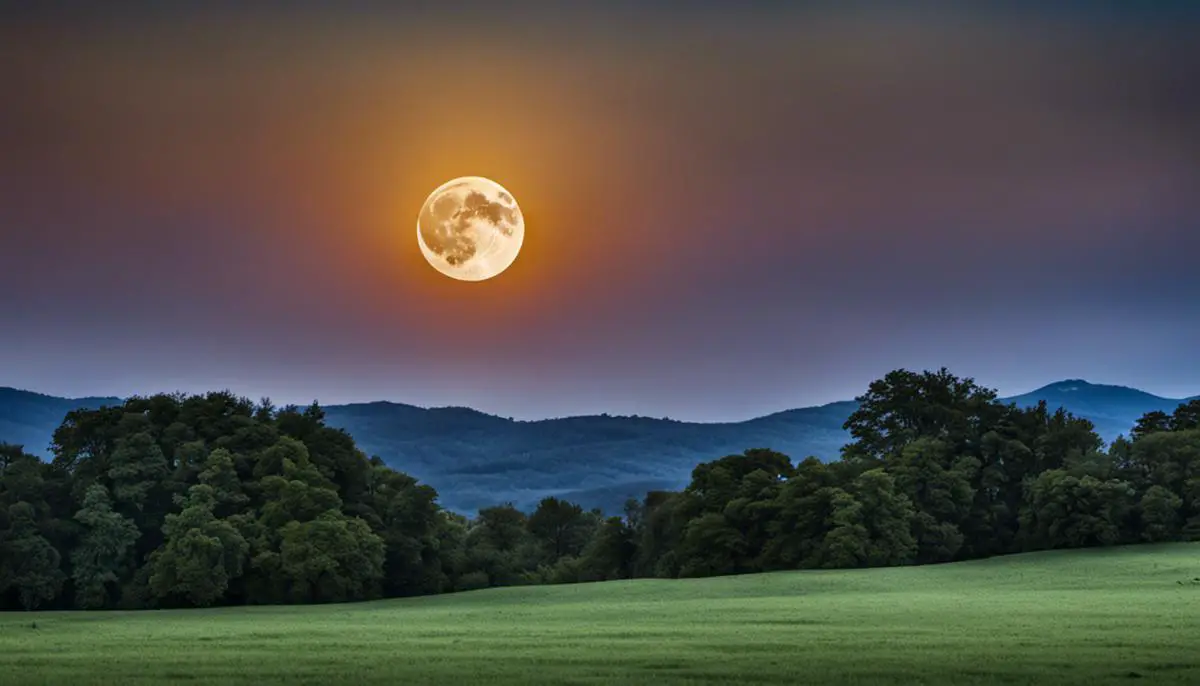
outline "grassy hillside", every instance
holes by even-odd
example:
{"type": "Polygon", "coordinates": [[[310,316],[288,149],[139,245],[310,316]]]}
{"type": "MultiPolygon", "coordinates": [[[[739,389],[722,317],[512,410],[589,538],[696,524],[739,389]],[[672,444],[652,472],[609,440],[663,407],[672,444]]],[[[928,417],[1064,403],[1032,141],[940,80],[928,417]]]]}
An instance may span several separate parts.
{"type": "Polygon", "coordinates": [[[29,613],[0,615],[0,670],[6,684],[306,684],[698,684],[1122,684],[1138,678],[1153,684],[1200,684],[1200,581],[1200,543],[1018,555],[968,563],[852,571],[806,571],[680,581],[646,580],[565,586],[510,588],[364,604],[123,613],[29,613]]]}

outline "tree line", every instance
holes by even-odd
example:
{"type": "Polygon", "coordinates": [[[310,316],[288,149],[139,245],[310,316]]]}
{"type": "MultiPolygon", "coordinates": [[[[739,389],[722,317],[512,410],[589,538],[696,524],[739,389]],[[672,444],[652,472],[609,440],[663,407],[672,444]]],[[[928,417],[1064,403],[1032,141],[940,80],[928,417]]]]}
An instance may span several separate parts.
{"type": "Polygon", "coordinates": [[[652,577],[672,578],[811,568],[853,568],[945,562],[1033,550],[1200,539],[1200,400],[1141,417],[1131,434],[1105,446],[1089,421],[1043,404],[1024,408],[998,402],[996,392],[942,371],[896,371],[871,384],[845,425],[851,438],[838,461],[800,460],[763,447],[698,465],[681,491],[653,491],[611,516],[551,496],[527,514],[508,504],[482,509],[471,519],[440,508],[435,490],[361,452],[346,432],[326,426],[320,405],[280,408],[228,394],[139,396],[116,406],[70,412],[53,436],[53,460],[47,463],[15,446],[0,444],[0,609],[123,609],[348,601],[445,592],[496,586],[652,577]]]}

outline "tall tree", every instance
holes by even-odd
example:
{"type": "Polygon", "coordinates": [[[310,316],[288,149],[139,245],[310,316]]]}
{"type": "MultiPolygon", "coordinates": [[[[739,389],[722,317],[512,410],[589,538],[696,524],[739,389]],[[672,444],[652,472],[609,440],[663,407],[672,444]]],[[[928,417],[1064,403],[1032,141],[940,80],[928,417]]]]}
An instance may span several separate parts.
{"type": "Polygon", "coordinates": [[[638,523],[635,533],[637,548],[634,564],[635,575],[640,576],[673,578],[679,574],[679,560],[675,551],[682,540],[690,513],[701,510],[695,495],[687,492],[651,491],[645,497],[639,512],[638,523]]]}
{"type": "Polygon", "coordinates": [[[522,571],[535,568],[539,559],[536,543],[528,532],[528,517],[510,503],[503,505],[481,509],[468,534],[466,542],[469,565],[487,576],[488,585],[499,586],[515,583],[520,577],[522,571]]]}
{"type": "Polygon", "coordinates": [[[914,561],[918,551],[917,542],[911,534],[915,511],[910,500],[896,488],[895,480],[885,471],[877,469],[865,472],[854,479],[850,486],[850,493],[861,506],[861,512],[868,536],[867,556],[863,561],[866,566],[885,566],[909,564],[914,561]]]}
{"type": "MultiPolygon", "coordinates": [[[[364,484],[359,501],[347,507],[347,512],[362,518],[385,543],[386,549],[383,589],[387,596],[400,596],[441,591],[450,585],[450,575],[439,558],[443,547],[439,537],[443,520],[436,502],[437,493],[431,486],[420,484],[410,476],[395,472],[382,465],[375,465],[365,473],[364,484]]],[[[447,545],[461,545],[460,541],[451,543],[447,545]]],[[[445,549],[446,555],[451,555],[450,549],[445,549]]]]}
{"type": "Polygon", "coordinates": [[[132,520],[113,511],[108,490],[97,482],[88,488],[83,505],[74,517],[84,528],[84,533],[71,555],[76,604],[83,609],[98,609],[110,605],[112,593],[124,578],[131,575],[132,553],[140,532],[132,520]]]}
{"type": "Polygon", "coordinates": [[[634,529],[627,520],[620,517],[615,516],[605,519],[590,540],[582,555],[582,580],[595,581],[630,578],[633,573],[633,565],[636,548],[634,529]]]}
{"type": "Polygon", "coordinates": [[[739,561],[745,557],[747,543],[744,534],[729,523],[721,513],[705,512],[687,523],[678,554],[681,577],[695,577],[737,573],[739,569],[739,561]]]}
{"type": "MultiPolygon", "coordinates": [[[[800,462],[791,478],[781,485],[775,502],[777,512],[770,525],[770,538],[764,550],[764,569],[783,569],[821,566],[822,545],[831,527],[852,520],[848,512],[843,512],[839,519],[834,517],[834,509],[839,503],[844,510],[854,507],[846,499],[854,499],[838,487],[839,478],[834,469],[813,456],[800,462]],[[839,496],[845,496],[840,500],[834,500],[839,496]]],[[[848,535],[844,532],[838,536],[848,535]]]]}
{"type": "Polygon", "coordinates": [[[904,370],[897,370],[872,383],[865,394],[856,398],[859,405],[843,425],[854,440],[843,450],[847,458],[876,463],[900,454],[905,446],[922,437],[944,441],[955,454],[970,454],[976,450],[981,434],[1003,414],[1003,407],[997,403],[995,391],[981,387],[971,378],[959,378],[943,368],[935,372],[927,371],[920,373],[904,370]]]}
{"type": "Polygon", "coordinates": [[[1159,485],[1181,498],[1180,515],[1190,533],[1193,520],[1200,524],[1200,430],[1156,432],[1144,435],[1133,442],[1128,470],[1133,476],[1133,483],[1148,489],[1150,485],[1159,485]]]}
{"type": "Polygon", "coordinates": [[[578,556],[587,543],[594,527],[594,521],[588,517],[581,506],[553,497],[548,497],[541,500],[533,513],[529,516],[527,524],[529,530],[544,548],[547,562],[553,563],[565,556],[578,556]]]}
{"type": "Polygon", "coordinates": [[[974,483],[981,463],[976,457],[956,457],[944,441],[923,437],[905,447],[898,458],[890,463],[887,471],[893,475],[897,490],[908,498],[914,507],[913,531],[918,545],[917,562],[942,562],[955,559],[964,543],[964,535],[960,527],[968,516],[975,499],[974,483]]]}
{"type": "Polygon", "coordinates": [[[54,600],[58,596],[66,577],[61,568],[61,555],[39,531],[34,508],[29,503],[19,502],[8,508],[8,528],[0,536],[0,594],[11,588],[16,591],[23,607],[28,610],[36,609],[43,603],[54,600]]]}
{"type": "Polygon", "coordinates": [[[236,468],[233,454],[226,448],[215,449],[205,458],[202,469],[197,475],[197,482],[209,486],[213,492],[215,512],[217,516],[227,516],[241,512],[250,501],[244,490],[236,468]]]}
{"type": "Polygon", "coordinates": [[[165,545],[153,554],[150,562],[151,574],[149,582],[151,591],[161,599],[180,597],[195,605],[203,607],[216,603],[224,596],[231,580],[242,574],[249,547],[241,533],[230,523],[215,517],[214,510],[217,503],[214,489],[205,483],[191,487],[179,513],[167,515],[164,525],[165,545]]]}

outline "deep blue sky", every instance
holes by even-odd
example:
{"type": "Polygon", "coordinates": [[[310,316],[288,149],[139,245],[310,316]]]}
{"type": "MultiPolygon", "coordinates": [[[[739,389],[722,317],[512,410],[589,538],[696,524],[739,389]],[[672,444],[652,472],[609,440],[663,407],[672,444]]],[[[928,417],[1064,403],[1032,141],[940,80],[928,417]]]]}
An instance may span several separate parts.
{"type": "Polygon", "coordinates": [[[85,11],[82,3],[44,2],[4,8],[0,37],[0,384],[74,396],[224,388],[286,402],[389,399],[425,405],[469,405],[508,416],[537,417],[601,411],[705,420],[735,418],[851,397],[889,369],[947,366],[1008,394],[1067,377],[1130,385],[1173,397],[1200,393],[1200,13],[1192,3],[995,3],[967,12],[946,3],[857,3],[835,13],[828,3],[702,3],[543,5],[456,4],[456,11],[383,9],[385,3],[291,3],[123,3],[85,11]],[[526,247],[510,271],[490,282],[463,285],[438,276],[416,252],[414,219],[425,195],[446,179],[471,173],[493,177],[514,192],[527,217],[526,247]]]}

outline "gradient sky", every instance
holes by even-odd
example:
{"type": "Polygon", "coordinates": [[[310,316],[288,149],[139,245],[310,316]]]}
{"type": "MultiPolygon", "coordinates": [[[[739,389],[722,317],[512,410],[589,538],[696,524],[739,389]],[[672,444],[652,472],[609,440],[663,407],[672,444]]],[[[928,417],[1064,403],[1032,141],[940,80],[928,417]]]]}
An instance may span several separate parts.
{"type": "Polygon", "coordinates": [[[946,366],[1008,394],[1066,377],[1130,385],[1173,397],[1200,393],[1200,3],[1114,3],[982,3],[969,12],[945,3],[840,4],[715,2],[554,4],[456,3],[454,10],[384,9],[382,3],[194,3],[109,3],[100,11],[48,0],[0,15],[0,384],[69,396],[226,388],[278,402],[392,400],[423,405],[466,405],[521,419],[603,411],[703,420],[732,419],[852,397],[890,369],[946,366]],[[430,269],[416,248],[415,219],[422,200],[439,183],[458,175],[488,175],[515,193],[528,223],[524,250],[508,273],[483,283],[454,282],[430,269]]]}

